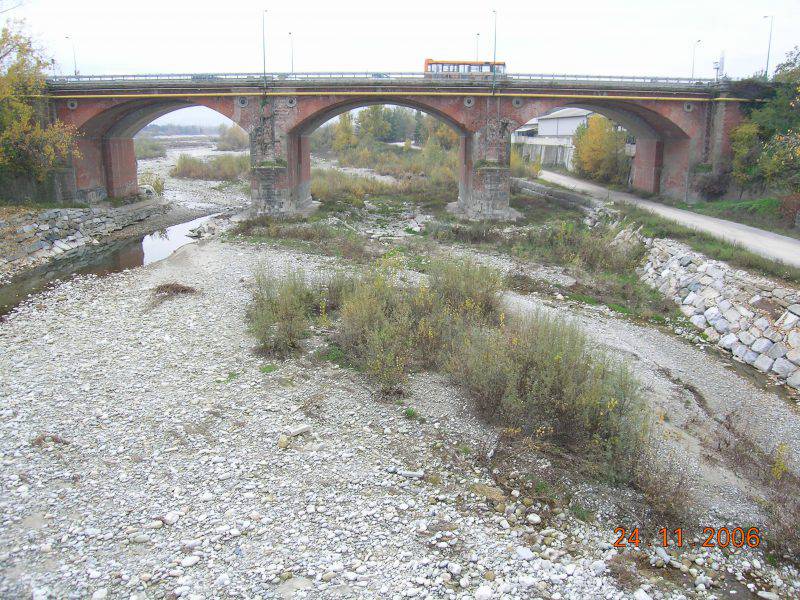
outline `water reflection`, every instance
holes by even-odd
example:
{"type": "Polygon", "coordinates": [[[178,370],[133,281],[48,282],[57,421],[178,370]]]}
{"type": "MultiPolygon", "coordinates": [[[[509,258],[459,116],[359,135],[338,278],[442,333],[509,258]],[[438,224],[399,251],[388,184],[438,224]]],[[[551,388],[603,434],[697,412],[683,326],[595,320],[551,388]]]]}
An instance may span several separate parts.
{"type": "Polygon", "coordinates": [[[196,240],[186,235],[189,231],[221,213],[216,213],[163,229],[137,239],[133,239],[104,243],[97,246],[84,246],[69,252],[67,256],[30,270],[14,278],[6,285],[0,287],[0,316],[5,315],[28,296],[40,291],[55,281],[69,278],[78,274],[94,274],[100,276],[152,263],[168,257],[179,248],[196,240]]]}

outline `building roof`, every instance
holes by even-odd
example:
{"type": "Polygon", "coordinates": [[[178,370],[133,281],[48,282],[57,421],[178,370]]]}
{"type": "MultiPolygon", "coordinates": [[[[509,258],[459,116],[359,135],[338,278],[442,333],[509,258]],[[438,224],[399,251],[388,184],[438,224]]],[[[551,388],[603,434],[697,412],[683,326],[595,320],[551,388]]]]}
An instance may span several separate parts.
{"type": "Polygon", "coordinates": [[[592,111],[579,108],[565,108],[561,109],[558,109],[549,114],[539,117],[539,120],[563,118],[582,117],[589,115],[592,111]]]}
{"type": "Polygon", "coordinates": [[[538,127],[538,118],[534,118],[526,123],[526,124],[520,127],[516,130],[517,132],[522,131],[527,131],[539,128],[538,127]]]}

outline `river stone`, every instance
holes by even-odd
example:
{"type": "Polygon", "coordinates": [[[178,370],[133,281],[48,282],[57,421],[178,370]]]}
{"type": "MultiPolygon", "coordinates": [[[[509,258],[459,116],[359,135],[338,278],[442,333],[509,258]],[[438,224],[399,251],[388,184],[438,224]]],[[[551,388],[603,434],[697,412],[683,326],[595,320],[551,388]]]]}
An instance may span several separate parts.
{"type": "Polygon", "coordinates": [[[758,358],[759,354],[751,350],[747,350],[743,358],[744,362],[750,365],[754,365],[753,364],[757,358],[758,358]]]}
{"type": "Polygon", "coordinates": [[[800,390],[800,369],[799,369],[787,379],[787,384],[795,389],[800,390]]]}
{"type": "Polygon", "coordinates": [[[724,312],[724,318],[730,322],[738,321],[741,317],[740,313],[734,309],[730,308],[724,312]]]}
{"type": "Polygon", "coordinates": [[[704,329],[706,325],[707,321],[703,315],[695,315],[690,318],[691,323],[698,329],[704,329]]]}
{"type": "Polygon", "coordinates": [[[796,365],[800,366],[800,350],[791,350],[787,352],[786,359],[790,361],[796,365]]]}
{"type": "Polygon", "coordinates": [[[789,305],[788,309],[790,312],[798,316],[800,316],[800,304],[794,304],[790,306],[789,305]]]}
{"type": "Polygon", "coordinates": [[[800,348],[800,331],[794,330],[787,334],[786,338],[786,342],[789,347],[794,348],[800,348]]]}
{"type": "Polygon", "coordinates": [[[746,331],[739,331],[738,336],[739,340],[748,347],[752,345],[756,340],[756,339],[753,335],[746,331]]]}
{"type": "Polygon", "coordinates": [[[719,318],[714,321],[710,324],[721,334],[729,333],[728,332],[730,329],[730,324],[725,318],[719,318]]]}
{"type": "Polygon", "coordinates": [[[789,376],[797,367],[791,362],[782,357],[777,358],[772,366],[772,372],[776,373],[780,377],[785,378],[789,376]]]}
{"type": "Polygon", "coordinates": [[[782,342],[778,342],[773,345],[766,353],[769,357],[773,359],[777,359],[785,356],[788,350],[786,346],[782,342]]]}
{"type": "Polygon", "coordinates": [[[800,323],[800,317],[791,313],[787,312],[780,320],[780,328],[785,331],[789,330],[796,326],[799,321],[800,323]]]}
{"type": "Polygon", "coordinates": [[[738,358],[743,359],[749,350],[744,344],[738,342],[733,345],[731,350],[733,355],[738,358]]]}
{"type": "Polygon", "coordinates": [[[768,351],[772,346],[773,342],[763,337],[756,340],[751,346],[752,350],[758,353],[764,353],[768,351]]]}
{"type": "Polygon", "coordinates": [[[284,598],[292,597],[296,591],[308,589],[314,586],[311,580],[304,577],[292,577],[287,580],[276,588],[276,591],[279,597],[284,598]]]}
{"type": "Polygon", "coordinates": [[[731,350],[734,344],[738,342],[738,337],[734,334],[730,333],[725,335],[719,340],[718,345],[722,348],[726,350],[731,350]]]}
{"type": "Polygon", "coordinates": [[[771,368],[773,364],[773,359],[762,353],[754,363],[755,367],[764,373],[767,373],[771,368]]]}
{"type": "Polygon", "coordinates": [[[754,325],[763,331],[771,327],[771,323],[768,319],[764,317],[761,317],[755,321],[754,325]]]}

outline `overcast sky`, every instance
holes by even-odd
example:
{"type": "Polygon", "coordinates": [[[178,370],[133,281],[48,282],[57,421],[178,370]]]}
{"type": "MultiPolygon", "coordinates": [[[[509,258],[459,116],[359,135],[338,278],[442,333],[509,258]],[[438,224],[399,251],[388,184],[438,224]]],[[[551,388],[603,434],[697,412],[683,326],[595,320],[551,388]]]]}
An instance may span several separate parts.
{"type": "MultiPolygon", "coordinates": [[[[750,75],[765,68],[770,15],[774,15],[771,68],[800,40],[800,0],[573,0],[569,2],[502,1],[473,3],[462,0],[404,0],[265,2],[235,0],[223,3],[175,0],[142,0],[119,2],[115,0],[25,0],[22,6],[1,16],[25,19],[30,31],[57,61],[59,73],[73,72],[72,37],[80,74],[222,72],[260,72],[262,68],[262,13],[266,8],[267,68],[270,72],[290,70],[289,31],[294,39],[294,71],[421,71],[424,58],[474,59],[476,33],[480,33],[480,59],[492,58],[493,23],[492,8],[497,10],[497,58],[507,62],[509,72],[626,75],[690,76],[693,44],[697,40],[696,76],[713,77],[712,63],[725,51],[726,73],[734,78],[750,75]]],[[[190,109],[162,117],[161,122],[218,122],[190,109]]],[[[19,0],[6,0],[5,7],[19,0]]]]}

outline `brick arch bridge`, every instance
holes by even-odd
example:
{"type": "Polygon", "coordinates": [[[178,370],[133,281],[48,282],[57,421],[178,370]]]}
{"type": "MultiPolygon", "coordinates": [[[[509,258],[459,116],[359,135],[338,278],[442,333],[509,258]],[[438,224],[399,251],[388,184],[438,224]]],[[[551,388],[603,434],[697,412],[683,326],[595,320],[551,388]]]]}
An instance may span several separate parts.
{"type": "Polygon", "coordinates": [[[509,172],[510,134],[531,119],[558,107],[576,106],[596,111],[623,125],[636,138],[637,148],[633,163],[633,187],[645,192],[683,198],[692,167],[705,163],[718,172],[728,167],[730,156],[729,132],[741,119],[738,99],[729,97],[725,85],[707,81],[673,79],[512,76],[495,81],[428,79],[419,74],[377,74],[245,75],[74,77],[54,78],[48,81],[50,100],[56,118],[78,127],[80,156],[73,157],[67,195],[90,199],[105,196],[125,196],[137,192],[136,165],[132,136],[162,114],[190,106],[206,106],[230,118],[249,133],[251,140],[251,181],[253,212],[261,214],[289,215],[310,209],[310,134],[325,121],[350,109],[375,104],[394,104],[422,110],[451,125],[460,136],[460,168],[459,197],[454,210],[469,218],[509,218],[510,177],[509,172]]]}

